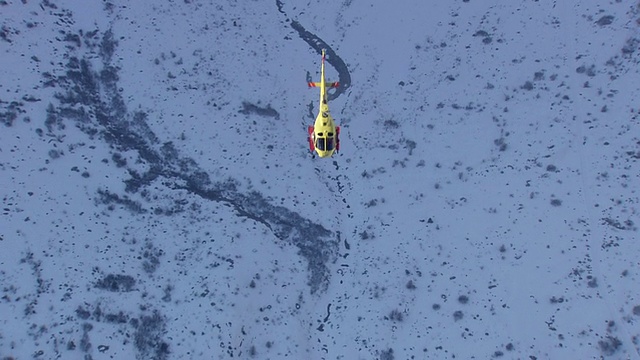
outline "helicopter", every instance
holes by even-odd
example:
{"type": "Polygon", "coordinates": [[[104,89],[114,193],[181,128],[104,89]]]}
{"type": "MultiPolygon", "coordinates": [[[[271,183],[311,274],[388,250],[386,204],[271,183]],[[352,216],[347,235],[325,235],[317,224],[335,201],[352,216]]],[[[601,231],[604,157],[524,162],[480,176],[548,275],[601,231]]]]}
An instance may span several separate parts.
{"type": "Polygon", "coordinates": [[[320,82],[308,82],[309,87],[320,87],[320,98],[319,111],[313,126],[308,126],[308,138],[310,153],[316,153],[320,158],[331,157],[340,150],[340,142],[339,138],[340,132],[340,126],[336,126],[335,122],[329,111],[327,96],[327,88],[336,88],[340,85],[339,82],[327,82],[325,79],[325,59],[326,49],[322,49],[321,72],[321,77],[320,82]]]}

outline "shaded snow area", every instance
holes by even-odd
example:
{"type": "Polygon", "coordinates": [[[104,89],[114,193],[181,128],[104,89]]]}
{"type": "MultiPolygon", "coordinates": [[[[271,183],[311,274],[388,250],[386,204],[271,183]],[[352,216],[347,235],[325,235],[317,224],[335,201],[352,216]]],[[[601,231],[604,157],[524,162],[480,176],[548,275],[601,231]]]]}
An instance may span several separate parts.
{"type": "Polygon", "coordinates": [[[640,359],[640,245],[638,236],[640,165],[640,2],[634,1],[511,1],[495,6],[482,1],[325,2],[192,0],[160,1],[0,0],[0,197],[0,359],[574,359],[640,359]],[[320,49],[327,48],[327,80],[342,83],[328,95],[333,116],[342,127],[341,152],[332,159],[312,158],[305,133],[317,113],[318,89],[307,90],[307,81],[319,81],[320,49]]]}

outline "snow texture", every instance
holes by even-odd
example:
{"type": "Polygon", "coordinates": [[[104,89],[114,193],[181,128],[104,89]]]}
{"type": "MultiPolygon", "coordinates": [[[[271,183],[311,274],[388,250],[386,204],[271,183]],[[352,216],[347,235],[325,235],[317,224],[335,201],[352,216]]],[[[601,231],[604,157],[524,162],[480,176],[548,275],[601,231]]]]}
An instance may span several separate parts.
{"type": "Polygon", "coordinates": [[[497,3],[474,1],[335,2],[251,1],[158,1],[0,0],[0,178],[2,202],[0,221],[0,359],[560,359],[640,359],[640,245],[638,241],[640,160],[640,3],[633,1],[516,1],[497,3]],[[327,48],[327,80],[342,84],[330,92],[330,108],[342,129],[341,152],[332,159],[316,159],[309,154],[305,131],[317,114],[317,89],[307,91],[307,81],[318,81],[321,48],[327,48]]]}

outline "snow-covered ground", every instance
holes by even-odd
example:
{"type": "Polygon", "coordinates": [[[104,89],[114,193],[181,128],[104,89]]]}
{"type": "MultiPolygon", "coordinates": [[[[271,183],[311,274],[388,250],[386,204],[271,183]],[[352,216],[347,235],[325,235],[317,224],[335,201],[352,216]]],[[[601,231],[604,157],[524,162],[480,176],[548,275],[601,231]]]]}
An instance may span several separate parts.
{"type": "Polygon", "coordinates": [[[287,1],[118,1],[110,2],[1,0],[0,5],[0,189],[3,203],[0,219],[0,359],[488,359],[640,359],[640,246],[638,242],[640,159],[640,4],[636,1],[514,1],[501,4],[465,0],[428,4],[422,1],[306,3],[287,1]],[[329,160],[310,157],[305,136],[317,110],[318,89],[307,90],[306,82],[319,76],[319,49],[328,48],[327,80],[341,82],[329,105],[342,130],[341,153],[329,160]]]}

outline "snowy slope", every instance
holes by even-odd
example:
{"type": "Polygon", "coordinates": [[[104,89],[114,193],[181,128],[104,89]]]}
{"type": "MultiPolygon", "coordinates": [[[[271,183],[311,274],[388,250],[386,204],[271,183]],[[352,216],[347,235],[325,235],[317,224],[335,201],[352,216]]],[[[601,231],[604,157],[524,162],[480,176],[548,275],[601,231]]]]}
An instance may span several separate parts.
{"type": "Polygon", "coordinates": [[[202,1],[147,2],[19,1],[1,1],[0,166],[3,205],[0,220],[0,358],[54,359],[230,359],[480,359],[493,358],[556,359],[640,359],[640,314],[638,222],[640,141],[638,134],[640,6],[637,2],[527,1],[493,4],[465,0],[431,5],[420,1],[323,3],[202,1]],[[311,159],[304,136],[317,111],[317,90],[306,90],[306,82],[319,76],[319,49],[328,48],[327,80],[343,83],[331,96],[331,111],[343,127],[342,152],[332,160],[311,159]]]}

